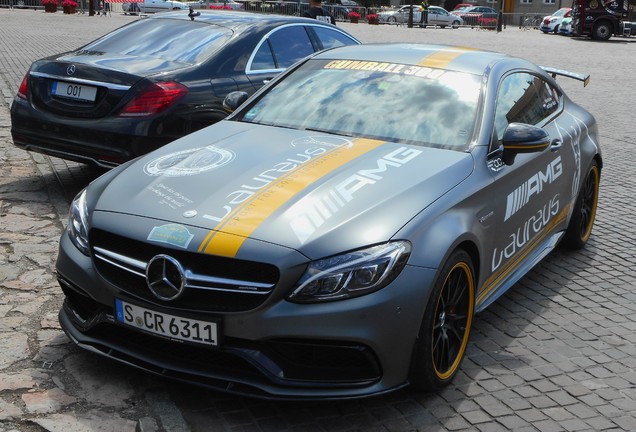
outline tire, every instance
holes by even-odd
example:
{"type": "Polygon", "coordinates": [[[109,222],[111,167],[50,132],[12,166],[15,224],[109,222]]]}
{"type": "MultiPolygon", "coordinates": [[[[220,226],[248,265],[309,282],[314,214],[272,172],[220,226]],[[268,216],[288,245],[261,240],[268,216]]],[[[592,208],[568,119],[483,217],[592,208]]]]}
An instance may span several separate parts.
{"type": "Polygon", "coordinates": [[[393,24],[397,23],[396,22],[396,17],[392,16],[390,16],[387,18],[387,22],[393,24]]]}
{"type": "Polygon", "coordinates": [[[595,25],[592,31],[592,39],[597,40],[606,41],[611,37],[613,32],[613,28],[611,24],[607,21],[601,21],[595,25]]]}
{"type": "Polygon", "coordinates": [[[460,23],[458,23],[460,22],[456,20],[452,22],[452,28],[455,29],[459,28],[460,23]]]}
{"type": "Polygon", "coordinates": [[[569,249],[579,249],[585,246],[591,234],[597,208],[600,178],[600,169],[596,161],[594,161],[587,174],[576,201],[572,216],[565,234],[560,244],[569,249]]]}
{"type": "Polygon", "coordinates": [[[554,29],[553,32],[554,34],[558,34],[559,29],[559,25],[557,24],[554,29]]]}
{"type": "Polygon", "coordinates": [[[414,352],[414,358],[411,368],[411,383],[416,389],[426,391],[436,391],[449,384],[458,371],[468,343],[474,312],[475,286],[475,276],[471,258],[463,249],[457,249],[451,255],[442,268],[436,281],[427,304],[414,352]]]}

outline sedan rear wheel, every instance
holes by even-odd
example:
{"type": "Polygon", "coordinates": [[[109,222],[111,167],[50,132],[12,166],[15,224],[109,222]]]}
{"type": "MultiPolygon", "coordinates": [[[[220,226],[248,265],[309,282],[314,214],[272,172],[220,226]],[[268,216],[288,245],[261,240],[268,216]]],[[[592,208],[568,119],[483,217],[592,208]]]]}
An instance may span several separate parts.
{"type": "Polygon", "coordinates": [[[392,16],[389,16],[387,20],[388,22],[393,24],[396,23],[396,17],[392,16]]]}
{"type": "Polygon", "coordinates": [[[467,346],[474,312],[475,277],[471,257],[464,251],[458,248],[450,257],[441,270],[430,297],[420,330],[412,370],[411,382],[418,390],[435,391],[449,384],[458,371],[467,346]]]}
{"type": "Polygon", "coordinates": [[[584,247],[590,237],[592,230],[596,212],[599,192],[600,174],[600,169],[596,161],[594,161],[585,179],[576,201],[573,213],[566,232],[561,243],[565,248],[576,249],[584,247]]]}

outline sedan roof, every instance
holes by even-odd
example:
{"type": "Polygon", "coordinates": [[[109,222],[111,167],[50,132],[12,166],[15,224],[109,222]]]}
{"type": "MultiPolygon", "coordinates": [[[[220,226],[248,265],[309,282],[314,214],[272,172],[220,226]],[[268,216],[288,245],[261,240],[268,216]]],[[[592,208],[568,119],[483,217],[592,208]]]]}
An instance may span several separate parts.
{"type": "Polygon", "coordinates": [[[189,14],[189,10],[184,10],[165,12],[145,19],[176,19],[200,21],[233,28],[248,26],[266,26],[274,24],[279,25],[289,23],[325,24],[314,19],[287,15],[267,14],[263,14],[248,12],[225,10],[221,12],[217,11],[196,10],[194,14],[199,14],[191,18],[189,14]]]}

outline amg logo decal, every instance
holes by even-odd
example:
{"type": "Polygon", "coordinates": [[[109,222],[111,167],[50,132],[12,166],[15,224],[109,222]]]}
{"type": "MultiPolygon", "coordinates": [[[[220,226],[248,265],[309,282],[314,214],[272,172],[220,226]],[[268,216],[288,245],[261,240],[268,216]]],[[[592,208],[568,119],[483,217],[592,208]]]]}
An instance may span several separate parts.
{"type": "Polygon", "coordinates": [[[374,184],[383,179],[383,174],[392,167],[399,168],[419,155],[421,151],[402,147],[377,160],[376,167],[360,170],[337,185],[322,197],[308,205],[306,203],[302,205],[300,213],[296,214],[290,222],[290,226],[300,241],[304,242],[321,226],[334,215],[354,199],[354,194],[361,190],[365,186],[374,184]]]}
{"type": "Polygon", "coordinates": [[[514,191],[507,196],[506,211],[504,222],[510,218],[528,203],[533,195],[538,195],[542,192],[544,184],[550,184],[562,174],[562,170],[561,157],[559,156],[550,163],[546,168],[545,172],[540,171],[532,176],[514,191]]]}

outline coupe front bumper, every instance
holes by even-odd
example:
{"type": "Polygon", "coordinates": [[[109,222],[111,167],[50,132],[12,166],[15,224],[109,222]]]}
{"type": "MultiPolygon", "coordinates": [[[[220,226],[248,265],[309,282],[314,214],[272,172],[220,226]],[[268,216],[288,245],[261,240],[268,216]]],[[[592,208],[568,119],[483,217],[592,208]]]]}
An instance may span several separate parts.
{"type": "MultiPolygon", "coordinates": [[[[81,254],[64,234],[61,241],[57,264],[59,282],[66,296],[64,305],[60,312],[60,324],[71,340],[80,347],[121,362],[158,375],[227,392],[269,399],[330,399],[360,397],[379,394],[397,389],[408,384],[412,353],[435,274],[434,270],[407,266],[392,284],[372,294],[347,300],[320,304],[297,304],[284,300],[272,300],[253,310],[237,313],[219,313],[199,314],[198,319],[220,319],[222,332],[221,345],[217,348],[203,347],[145,333],[116,323],[113,310],[115,297],[139,303],[139,299],[132,299],[99,276],[89,258],[81,254]]],[[[184,312],[165,307],[164,311],[177,315],[184,312]]],[[[144,308],[157,308],[157,305],[143,304],[144,308]]]]}

